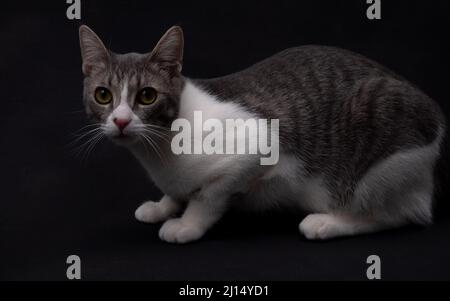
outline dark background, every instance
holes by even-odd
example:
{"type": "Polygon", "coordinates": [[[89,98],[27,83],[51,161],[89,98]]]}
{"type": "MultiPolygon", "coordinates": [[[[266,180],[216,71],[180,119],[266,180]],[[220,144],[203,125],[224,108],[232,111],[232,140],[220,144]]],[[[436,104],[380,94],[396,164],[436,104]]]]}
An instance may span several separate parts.
{"type": "MultiPolygon", "coordinates": [[[[67,20],[65,0],[52,1],[2,1],[0,19],[0,280],[65,280],[66,257],[71,254],[80,255],[82,262],[82,278],[88,280],[365,280],[367,256],[378,254],[382,261],[382,277],[387,280],[450,279],[450,211],[444,206],[440,210],[442,218],[430,228],[411,227],[369,235],[323,242],[306,241],[298,232],[299,216],[273,214],[265,216],[249,216],[231,213],[201,241],[187,245],[172,245],[159,241],[157,234],[159,226],[140,224],[134,218],[134,211],[143,200],[160,198],[160,194],[131,155],[105,141],[87,157],[73,155],[73,134],[86,123],[81,100],[82,80],[77,30],[81,23],[90,25],[115,52],[149,52],[164,31],[176,23],[184,28],[186,44],[184,74],[191,77],[213,77],[237,71],[288,47],[309,44],[333,45],[359,52],[391,68],[417,85],[441,104],[448,116],[449,111],[448,72],[449,1],[382,1],[382,21],[369,21],[366,17],[366,0],[228,1],[82,1],[82,22],[67,20]]],[[[441,194],[441,204],[446,204],[448,192],[441,194]]]]}

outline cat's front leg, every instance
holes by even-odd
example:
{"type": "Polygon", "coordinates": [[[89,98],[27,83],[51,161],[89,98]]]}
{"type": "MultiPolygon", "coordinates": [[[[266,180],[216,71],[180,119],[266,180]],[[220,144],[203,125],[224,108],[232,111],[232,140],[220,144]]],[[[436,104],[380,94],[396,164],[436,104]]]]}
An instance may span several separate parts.
{"type": "Polygon", "coordinates": [[[190,200],[183,215],[179,218],[168,219],[162,226],[159,232],[160,239],[172,243],[185,243],[197,240],[200,238],[222,217],[226,210],[226,199],[224,198],[218,197],[214,199],[206,199],[204,194],[200,194],[200,195],[190,200]]]}
{"type": "Polygon", "coordinates": [[[177,213],[181,210],[181,204],[173,199],[168,195],[164,195],[159,202],[148,201],[139,206],[135,212],[135,216],[137,220],[146,223],[157,223],[165,221],[177,213]]]}
{"type": "Polygon", "coordinates": [[[191,197],[183,214],[180,218],[175,218],[167,220],[162,226],[159,232],[159,237],[166,242],[175,243],[185,243],[197,240],[203,236],[224,214],[227,208],[230,193],[236,186],[229,178],[225,177],[208,184],[203,187],[191,197]]]}
{"type": "Polygon", "coordinates": [[[231,196],[236,193],[244,191],[248,189],[248,183],[253,181],[256,177],[260,176],[266,167],[260,165],[259,157],[255,156],[240,156],[233,160],[229,157],[225,158],[219,168],[217,168],[217,176],[211,176],[214,180],[204,184],[199,191],[190,197],[185,211],[181,217],[167,220],[160,229],[159,236],[163,241],[174,243],[185,243],[197,240],[203,236],[216,222],[220,220],[227,210],[231,196]],[[222,172],[226,169],[227,173],[222,172]]]}

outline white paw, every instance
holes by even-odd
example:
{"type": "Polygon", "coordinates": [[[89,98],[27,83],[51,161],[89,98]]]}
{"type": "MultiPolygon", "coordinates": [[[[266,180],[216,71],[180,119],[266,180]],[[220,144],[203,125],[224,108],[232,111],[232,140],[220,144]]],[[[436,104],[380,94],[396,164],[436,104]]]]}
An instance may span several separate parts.
{"type": "Polygon", "coordinates": [[[167,219],[168,218],[161,208],[159,202],[148,201],[139,206],[135,212],[135,218],[139,221],[146,223],[158,223],[163,221],[167,219]]]}
{"type": "Polygon", "coordinates": [[[310,214],[300,223],[299,227],[300,231],[307,239],[314,240],[324,240],[336,237],[342,235],[341,227],[342,225],[338,218],[332,215],[326,214],[310,214]]]}
{"type": "Polygon", "coordinates": [[[173,218],[175,219],[170,219],[165,222],[162,226],[159,232],[159,236],[161,240],[171,243],[185,243],[197,240],[203,236],[205,232],[200,226],[189,224],[183,223],[182,219],[178,218],[173,218]]]}

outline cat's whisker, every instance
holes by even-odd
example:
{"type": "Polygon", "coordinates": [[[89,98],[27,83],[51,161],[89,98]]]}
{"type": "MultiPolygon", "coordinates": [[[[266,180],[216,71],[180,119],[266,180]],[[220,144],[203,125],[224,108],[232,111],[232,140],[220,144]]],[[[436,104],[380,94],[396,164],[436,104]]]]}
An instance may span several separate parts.
{"type": "Polygon", "coordinates": [[[156,154],[157,154],[163,164],[164,166],[166,162],[166,161],[165,157],[162,155],[161,150],[157,143],[155,143],[151,137],[147,135],[143,134],[141,134],[141,138],[142,136],[151,146],[154,150],[156,154]]]}
{"type": "Polygon", "coordinates": [[[82,131],[91,127],[101,127],[102,125],[102,123],[92,123],[94,124],[90,124],[86,125],[79,129],[74,132],[73,134],[76,134],[82,131]]]}
{"type": "Polygon", "coordinates": [[[147,136],[143,135],[140,136],[147,142],[147,145],[151,146],[151,147],[153,150],[158,156],[159,157],[161,158],[160,154],[159,154],[154,145],[152,141],[150,140],[149,139],[147,136]]]}
{"type": "Polygon", "coordinates": [[[85,147],[84,153],[82,157],[82,162],[86,163],[91,153],[95,146],[103,137],[103,135],[99,133],[94,138],[90,140],[90,142],[86,148],[85,147]]]}
{"type": "Polygon", "coordinates": [[[166,127],[153,124],[146,124],[145,127],[153,128],[158,129],[159,129],[170,132],[171,130],[170,128],[166,127]]]}
{"type": "Polygon", "coordinates": [[[170,136],[166,134],[165,136],[164,134],[157,131],[156,130],[144,129],[144,132],[155,135],[156,136],[160,138],[170,144],[169,138],[171,138],[170,136]]]}
{"type": "Polygon", "coordinates": [[[84,138],[92,134],[94,134],[99,131],[101,131],[104,129],[101,127],[100,127],[93,129],[89,130],[86,132],[75,136],[75,139],[69,143],[69,145],[73,145],[75,144],[84,138]]]}
{"type": "Polygon", "coordinates": [[[147,157],[149,157],[149,152],[147,144],[145,143],[141,135],[136,136],[138,137],[139,141],[144,147],[147,157]]]}
{"type": "Polygon", "coordinates": [[[155,151],[161,160],[163,160],[163,157],[161,153],[160,154],[160,149],[156,143],[151,139],[152,138],[146,135],[143,135],[144,139],[146,139],[155,151]]]}
{"type": "Polygon", "coordinates": [[[67,147],[72,148],[75,150],[79,149],[80,148],[85,144],[88,143],[89,139],[90,139],[99,131],[94,131],[96,132],[92,132],[76,139],[75,139],[67,144],[67,147]],[[85,141],[81,141],[85,138],[87,138],[87,140],[85,141]],[[76,145],[79,144],[78,146],[76,145]]]}
{"type": "Polygon", "coordinates": [[[150,127],[147,126],[143,128],[146,129],[157,131],[162,133],[166,135],[169,135],[170,131],[166,129],[161,128],[157,128],[151,127],[150,127]]]}
{"type": "Polygon", "coordinates": [[[72,137],[74,137],[74,140],[70,142],[69,141],[69,146],[74,144],[81,140],[87,136],[94,133],[99,130],[103,129],[103,125],[99,123],[97,124],[92,124],[85,126],[71,134],[72,137]],[[92,127],[96,127],[94,128],[92,130],[92,127]]]}
{"type": "Polygon", "coordinates": [[[104,138],[104,134],[102,133],[100,133],[96,135],[96,138],[92,139],[92,141],[88,147],[86,151],[86,154],[84,160],[86,162],[88,160],[89,156],[92,152],[96,145],[104,138]]]}
{"type": "Polygon", "coordinates": [[[73,150],[74,155],[77,157],[83,154],[82,159],[83,163],[87,159],[92,150],[99,141],[104,137],[103,126],[100,127],[92,130],[91,130],[86,133],[72,142],[72,146],[75,143],[80,142],[80,140],[91,135],[89,138],[80,145],[73,150]]]}
{"type": "Polygon", "coordinates": [[[95,134],[86,141],[85,141],[80,145],[74,148],[73,151],[73,152],[77,157],[83,153],[83,152],[86,148],[91,142],[98,134],[99,133],[95,134]]]}
{"type": "Polygon", "coordinates": [[[162,134],[166,135],[170,135],[169,133],[171,132],[169,128],[154,125],[146,124],[148,125],[144,125],[138,126],[138,128],[143,129],[154,130],[160,132],[162,134]]]}

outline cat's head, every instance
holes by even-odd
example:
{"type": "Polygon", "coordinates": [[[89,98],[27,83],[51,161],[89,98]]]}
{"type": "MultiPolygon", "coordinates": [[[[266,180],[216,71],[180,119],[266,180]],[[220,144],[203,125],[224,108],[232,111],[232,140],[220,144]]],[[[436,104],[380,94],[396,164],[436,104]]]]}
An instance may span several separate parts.
{"type": "Polygon", "coordinates": [[[114,53],[106,48],[98,36],[89,27],[82,25],[79,30],[79,34],[82,58],[82,70],[85,78],[83,98],[87,113],[92,122],[98,125],[100,130],[106,135],[117,142],[126,144],[134,143],[145,136],[153,135],[155,130],[169,127],[178,114],[179,98],[183,83],[181,72],[183,53],[183,33],[180,27],[172,27],[166,32],[151,52],[144,54],[133,53],[121,54],[114,53]]]}

